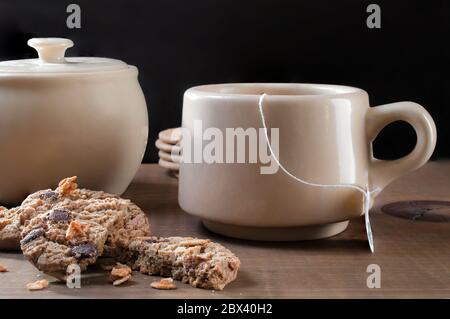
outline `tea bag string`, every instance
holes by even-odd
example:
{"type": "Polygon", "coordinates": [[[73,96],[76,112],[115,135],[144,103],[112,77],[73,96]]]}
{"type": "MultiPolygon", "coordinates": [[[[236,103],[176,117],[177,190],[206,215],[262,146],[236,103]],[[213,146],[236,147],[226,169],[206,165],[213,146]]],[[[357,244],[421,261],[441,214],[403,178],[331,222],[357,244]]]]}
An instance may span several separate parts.
{"type": "Polygon", "coordinates": [[[272,157],[285,174],[297,181],[304,184],[315,187],[330,188],[341,188],[354,189],[362,193],[363,197],[363,214],[365,215],[365,219],[366,229],[368,237],[370,249],[373,254],[374,248],[371,229],[370,225],[369,216],[370,198],[371,194],[379,192],[381,190],[378,187],[371,191],[369,189],[368,185],[364,188],[357,185],[349,184],[321,184],[307,181],[294,175],[290,172],[283,166],[278,158],[275,154],[272,148],[268,135],[268,131],[264,114],[263,109],[263,104],[264,100],[268,95],[264,92],[259,99],[258,106],[265,137],[270,153],[272,157]]]}

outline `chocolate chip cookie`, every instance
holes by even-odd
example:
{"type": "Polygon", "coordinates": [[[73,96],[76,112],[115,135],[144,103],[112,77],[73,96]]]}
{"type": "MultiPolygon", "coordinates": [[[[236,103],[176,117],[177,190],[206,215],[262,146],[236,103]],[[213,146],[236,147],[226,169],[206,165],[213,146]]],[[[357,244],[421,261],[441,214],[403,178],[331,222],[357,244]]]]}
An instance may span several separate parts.
{"type": "Polygon", "coordinates": [[[59,273],[64,274],[68,266],[73,264],[77,264],[81,270],[85,270],[88,265],[95,263],[98,257],[102,255],[104,245],[108,236],[108,230],[99,224],[88,219],[82,219],[88,215],[80,214],[72,214],[71,212],[60,209],[55,209],[39,215],[31,219],[29,224],[25,228],[22,233],[22,238],[20,242],[24,256],[34,265],[40,270],[49,273],[59,273]]]}
{"type": "Polygon", "coordinates": [[[118,247],[126,247],[130,238],[149,235],[150,229],[148,221],[145,215],[140,208],[130,201],[119,198],[117,195],[109,194],[102,191],[94,191],[86,189],[79,189],[76,183],[76,177],[69,177],[61,181],[55,190],[50,189],[38,191],[28,196],[19,207],[8,210],[4,209],[0,210],[0,249],[20,249],[20,240],[22,232],[31,219],[50,210],[57,209],[62,209],[79,212],[85,210],[90,214],[91,219],[108,229],[109,233],[105,246],[105,251],[111,254],[115,254],[114,250],[118,247]],[[121,206],[122,211],[121,218],[112,220],[103,214],[104,210],[108,208],[107,203],[115,203],[110,209],[117,210],[117,202],[122,203],[121,206]]]}
{"type": "Polygon", "coordinates": [[[236,278],[238,270],[240,266],[240,260],[229,250],[217,243],[214,243],[207,239],[200,239],[188,237],[142,237],[132,241],[129,246],[129,255],[122,257],[132,265],[132,268],[146,274],[155,275],[167,276],[199,288],[222,290],[225,286],[236,278]]]}

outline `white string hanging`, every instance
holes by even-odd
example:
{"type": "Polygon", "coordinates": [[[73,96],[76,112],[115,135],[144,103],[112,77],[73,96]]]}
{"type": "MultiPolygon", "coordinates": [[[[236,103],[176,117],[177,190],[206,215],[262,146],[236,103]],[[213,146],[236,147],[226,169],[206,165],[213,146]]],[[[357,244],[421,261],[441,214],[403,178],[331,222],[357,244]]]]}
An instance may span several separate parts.
{"type": "Polygon", "coordinates": [[[307,181],[294,175],[287,170],[281,163],[273,151],[268,135],[268,132],[265,118],[263,110],[263,105],[264,99],[268,96],[265,92],[260,96],[258,105],[260,116],[264,131],[265,138],[272,157],[285,174],[297,181],[304,184],[315,187],[330,188],[342,188],[353,189],[363,194],[363,213],[365,216],[365,223],[368,240],[370,249],[373,254],[374,248],[372,232],[371,230],[369,216],[370,198],[371,194],[379,192],[381,190],[378,187],[371,191],[370,192],[368,184],[365,189],[357,185],[349,184],[321,184],[307,181]]]}

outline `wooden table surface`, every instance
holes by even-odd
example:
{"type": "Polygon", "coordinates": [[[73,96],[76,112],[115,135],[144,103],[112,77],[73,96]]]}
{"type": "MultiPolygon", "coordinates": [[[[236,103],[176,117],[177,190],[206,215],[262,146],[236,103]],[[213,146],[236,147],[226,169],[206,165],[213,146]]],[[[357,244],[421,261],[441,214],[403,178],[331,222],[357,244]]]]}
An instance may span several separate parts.
{"type": "Polygon", "coordinates": [[[241,258],[242,266],[237,279],[220,292],[193,288],[185,284],[177,283],[179,289],[168,291],[150,289],[149,284],[157,278],[135,273],[132,282],[115,288],[108,282],[106,274],[95,268],[83,276],[81,289],[69,289],[63,283],[53,282],[44,291],[28,292],[25,287],[26,283],[45,277],[52,278],[41,274],[18,253],[0,253],[0,262],[9,268],[9,272],[0,274],[0,298],[324,298],[384,298],[427,297],[450,298],[450,222],[416,221],[394,217],[381,212],[381,207],[387,203],[408,200],[450,200],[450,162],[430,162],[423,168],[390,184],[377,199],[370,216],[375,240],[376,250],[374,254],[370,253],[366,242],[363,219],[353,220],[345,232],[331,239],[303,242],[277,243],[255,242],[232,239],[213,234],[202,227],[198,219],[183,212],[177,205],[177,180],[169,176],[166,171],[156,165],[143,164],[124,196],[133,200],[148,213],[154,234],[164,236],[193,236],[210,238],[223,244],[241,258]],[[371,263],[381,266],[381,288],[368,289],[366,282],[368,277],[367,268],[371,263]]]}

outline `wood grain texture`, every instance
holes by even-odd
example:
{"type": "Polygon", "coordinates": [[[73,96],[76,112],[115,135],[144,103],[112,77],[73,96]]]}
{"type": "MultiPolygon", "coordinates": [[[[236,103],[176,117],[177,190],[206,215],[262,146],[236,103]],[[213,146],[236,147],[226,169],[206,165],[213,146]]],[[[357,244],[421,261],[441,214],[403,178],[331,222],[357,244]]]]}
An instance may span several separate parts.
{"type": "Polygon", "coordinates": [[[0,274],[0,298],[320,298],[326,297],[341,298],[380,298],[387,297],[400,298],[413,297],[430,298],[450,298],[450,223],[437,223],[402,219],[382,213],[380,209],[384,204],[406,200],[450,200],[450,162],[430,162],[423,168],[390,184],[377,199],[371,213],[371,218],[375,241],[375,254],[370,253],[366,242],[363,219],[353,220],[347,231],[331,239],[306,242],[276,243],[255,242],[232,239],[213,234],[202,227],[198,219],[183,212],[177,205],[177,180],[169,176],[166,171],[156,165],[143,165],[124,196],[131,199],[144,209],[149,216],[154,234],[164,236],[193,236],[210,238],[223,244],[241,258],[242,266],[238,278],[221,292],[198,289],[177,282],[178,290],[162,291],[150,288],[150,283],[160,278],[135,273],[131,282],[115,288],[108,282],[106,274],[97,269],[92,269],[82,277],[82,289],[69,289],[63,284],[54,282],[44,291],[28,292],[25,287],[26,283],[45,277],[52,278],[41,274],[18,253],[0,253],[0,262],[9,268],[9,272],[0,274]],[[369,264],[378,264],[381,268],[381,289],[368,289],[366,285],[367,274],[366,269],[369,264]]]}

